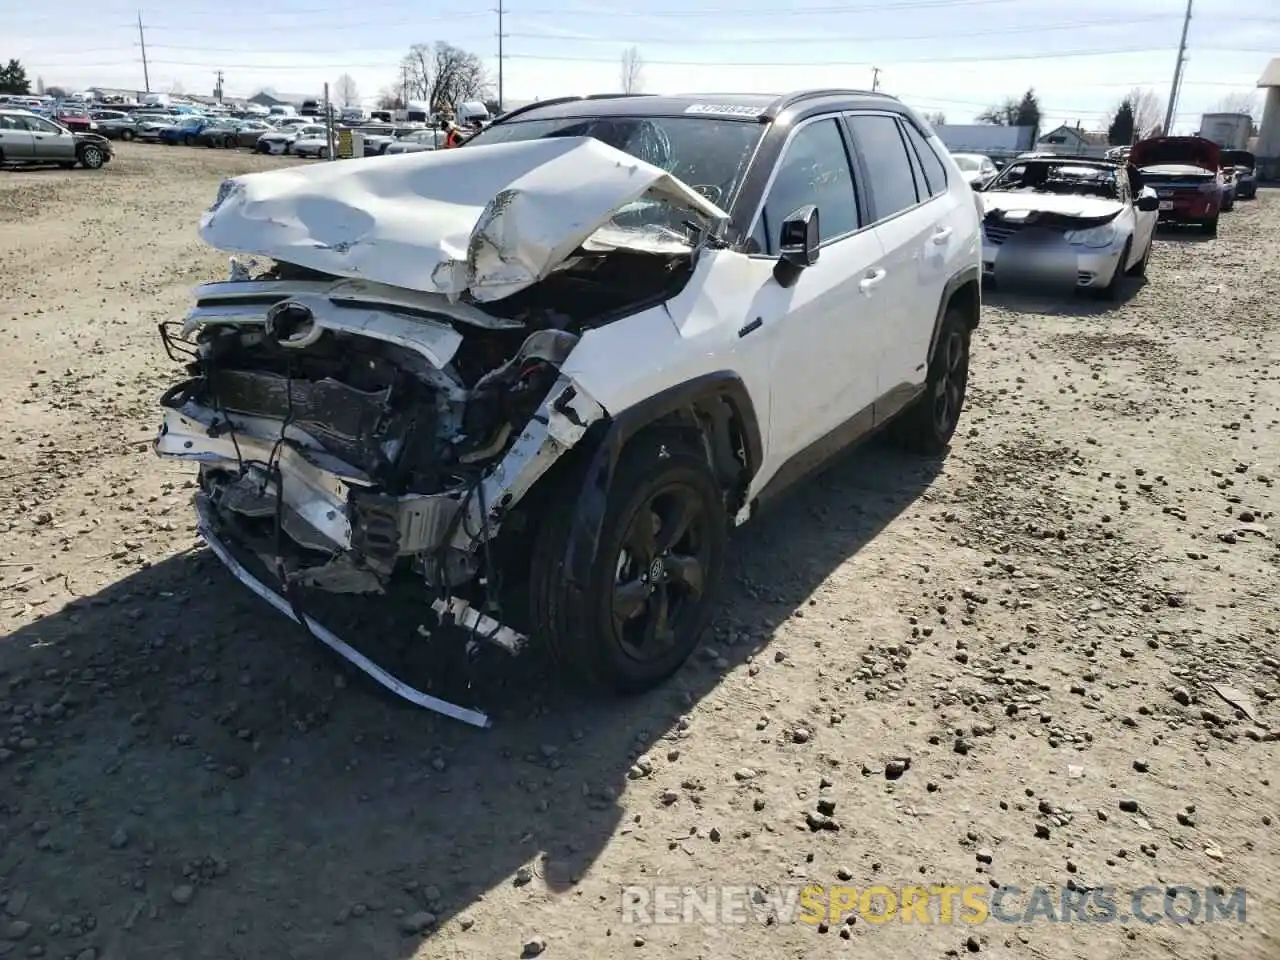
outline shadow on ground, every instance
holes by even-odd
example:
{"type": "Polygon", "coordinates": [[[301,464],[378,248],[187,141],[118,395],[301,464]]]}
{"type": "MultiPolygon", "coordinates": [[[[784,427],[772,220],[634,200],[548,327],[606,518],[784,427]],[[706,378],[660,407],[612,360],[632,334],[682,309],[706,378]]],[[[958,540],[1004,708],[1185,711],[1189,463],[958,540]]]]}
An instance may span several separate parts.
{"type": "Polygon", "coordinates": [[[25,918],[34,925],[21,950],[38,947],[48,956],[74,955],[92,945],[101,957],[408,957],[443,924],[526,865],[553,896],[566,890],[591,866],[620,825],[618,798],[634,760],[674,730],[681,716],[770,640],[772,629],[927,487],[940,468],[875,444],[837,465],[734,537],[722,610],[706,649],[664,687],[642,698],[598,702],[582,699],[553,682],[539,657],[504,665],[478,697],[494,700],[495,729],[481,732],[392,700],[230,578],[207,549],[169,558],[0,640],[0,679],[7,685],[6,816],[0,837],[0,890],[27,894],[25,918]],[[402,931],[406,917],[429,911],[436,923],[414,936],[402,931]]]}
{"type": "Polygon", "coordinates": [[[1124,308],[1147,283],[1146,278],[1126,278],[1116,300],[1101,299],[1090,293],[1080,292],[1070,292],[1064,295],[1043,295],[1032,289],[1010,289],[984,284],[983,295],[984,305],[996,307],[1014,313],[1033,315],[1053,315],[1087,317],[1104,316],[1124,308]]]}

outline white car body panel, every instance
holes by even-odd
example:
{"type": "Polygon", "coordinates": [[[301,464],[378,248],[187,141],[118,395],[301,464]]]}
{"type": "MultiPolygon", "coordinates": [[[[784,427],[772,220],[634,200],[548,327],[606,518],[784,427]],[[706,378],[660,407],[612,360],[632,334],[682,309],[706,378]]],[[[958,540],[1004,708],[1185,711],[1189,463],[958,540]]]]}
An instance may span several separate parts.
{"type": "Polygon", "coordinates": [[[591,138],[555,138],[471,148],[281,170],[247,175],[226,182],[216,205],[201,218],[200,234],[209,244],[225,251],[263,255],[327,273],[456,297],[467,290],[478,301],[498,300],[545,278],[624,206],[645,197],[677,204],[713,223],[728,218],[722,210],[669,174],[591,138]]]}
{"type": "MultiPolygon", "coordinates": [[[[1115,237],[1110,244],[1101,247],[1069,246],[1075,257],[1078,286],[1103,287],[1109,283],[1117,270],[1127,270],[1142,260],[1153,238],[1158,216],[1157,211],[1140,211],[1132,202],[1080,195],[1057,195],[1015,190],[1011,191],[983,192],[979,194],[986,212],[1045,212],[1086,219],[1114,217],[1110,222],[1115,227],[1115,237]],[[1122,256],[1128,243],[1127,256],[1122,256]]],[[[983,253],[986,274],[991,275],[1000,252],[1000,244],[991,242],[984,234],[983,253]]],[[[1145,186],[1138,195],[1155,197],[1155,191],[1145,186]]]]}

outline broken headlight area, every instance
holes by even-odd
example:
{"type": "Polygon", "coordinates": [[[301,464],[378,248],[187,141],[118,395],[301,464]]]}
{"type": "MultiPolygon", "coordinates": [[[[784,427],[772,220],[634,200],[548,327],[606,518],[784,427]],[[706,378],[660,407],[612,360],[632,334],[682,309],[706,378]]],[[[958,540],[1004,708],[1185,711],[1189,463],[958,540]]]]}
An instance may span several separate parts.
{"type": "Polygon", "coordinates": [[[513,651],[524,639],[489,615],[498,608],[489,593],[498,578],[489,556],[498,532],[522,497],[604,411],[559,372],[580,334],[545,323],[539,328],[425,295],[336,279],[242,279],[198,288],[197,304],[180,333],[162,331],[170,355],[186,362],[187,377],[162,396],[163,421],[155,446],[158,456],[199,463],[198,505],[203,530],[273,570],[286,597],[293,588],[337,594],[382,596],[409,588],[444,618],[513,651]]]}

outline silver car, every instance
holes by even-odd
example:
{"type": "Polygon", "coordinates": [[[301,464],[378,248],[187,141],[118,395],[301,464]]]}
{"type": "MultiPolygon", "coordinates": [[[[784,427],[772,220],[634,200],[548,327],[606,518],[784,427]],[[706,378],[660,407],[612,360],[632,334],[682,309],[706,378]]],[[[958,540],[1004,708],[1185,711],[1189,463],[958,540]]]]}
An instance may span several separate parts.
{"type": "Polygon", "coordinates": [[[90,133],[76,134],[62,125],[24,110],[0,108],[0,163],[24,165],[56,164],[67,169],[79,165],[89,169],[98,169],[111,160],[112,150],[109,141],[100,135],[90,133]]]}
{"type": "Polygon", "coordinates": [[[443,148],[447,134],[443,130],[425,129],[406,134],[390,143],[382,153],[389,155],[435,150],[443,148]]]}
{"type": "Polygon", "coordinates": [[[287,154],[291,152],[293,144],[300,139],[320,137],[323,141],[326,130],[324,126],[316,124],[292,124],[285,127],[264,133],[259,137],[255,148],[257,153],[272,154],[287,154]]]}
{"type": "Polygon", "coordinates": [[[1108,161],[1069,157],[1016,159],[977,195],[984,209],[982,255],[984,279],[1001,283],[1067,286],[1117,300],[1125,277],[1145,277],[1160,203],[1154,190],[1143,185],[1137,170],[1108,161]]]}

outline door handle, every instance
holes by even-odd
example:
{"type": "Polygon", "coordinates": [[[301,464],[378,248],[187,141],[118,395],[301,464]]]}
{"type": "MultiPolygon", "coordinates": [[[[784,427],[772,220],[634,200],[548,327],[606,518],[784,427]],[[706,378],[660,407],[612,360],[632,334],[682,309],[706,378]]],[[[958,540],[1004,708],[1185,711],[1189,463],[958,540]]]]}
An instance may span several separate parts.
{"type": "Polygon", "coordinates": [[[932,236],[932,242],[939,245],[945,242],[951,235],[953,231],[951,227],[944,227],[937,230],[932,236]]]}
{"type": "Polygon", "coordinates": [[[884,279],[887,273],[883,268],[870,271],[859,283],[859,288],[861,292],[868,293],[878,284],[884,279]]]}

